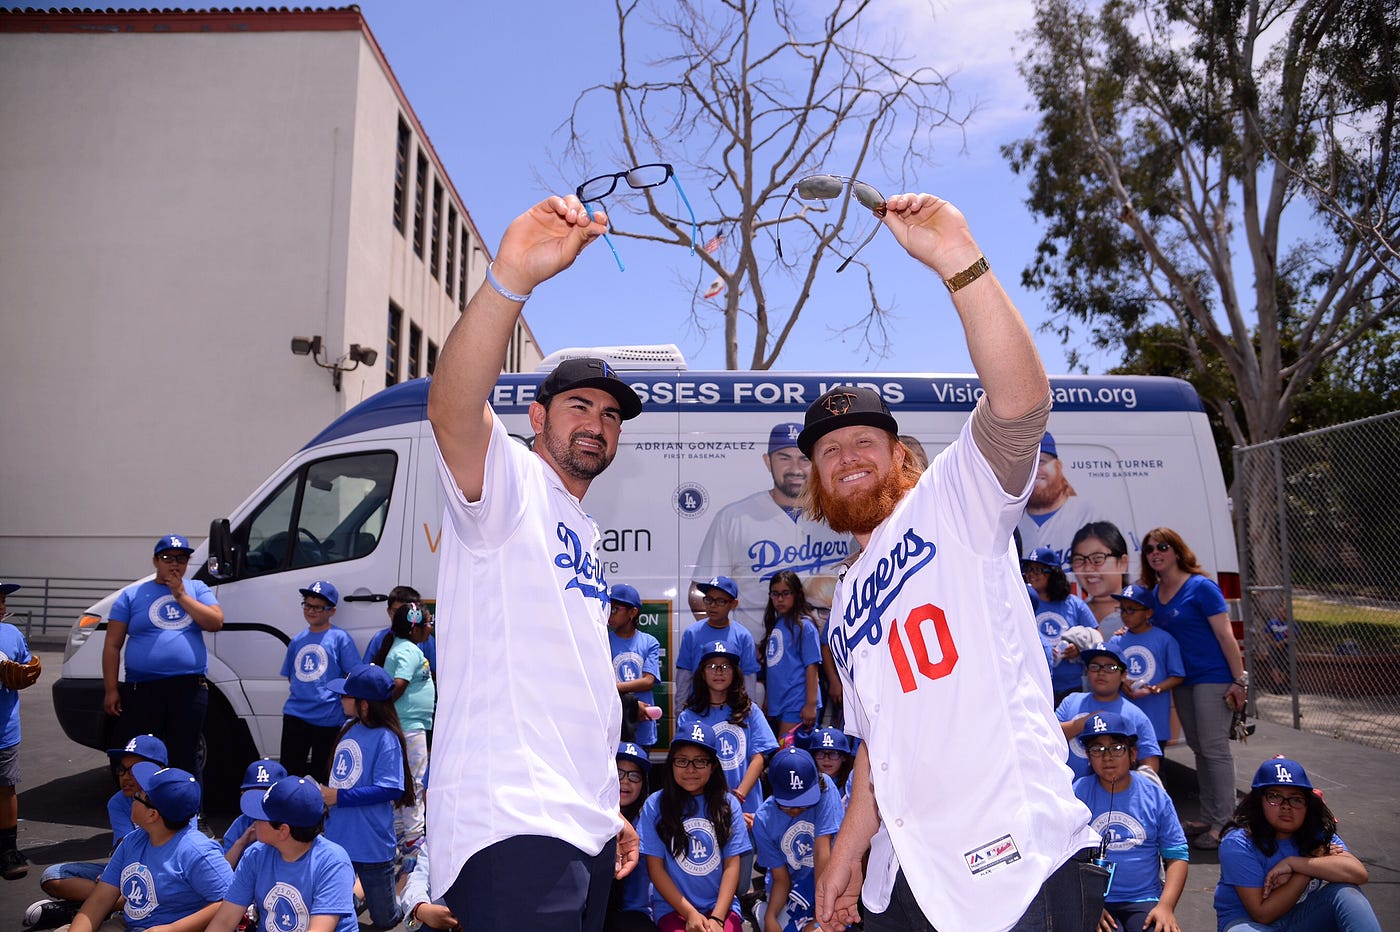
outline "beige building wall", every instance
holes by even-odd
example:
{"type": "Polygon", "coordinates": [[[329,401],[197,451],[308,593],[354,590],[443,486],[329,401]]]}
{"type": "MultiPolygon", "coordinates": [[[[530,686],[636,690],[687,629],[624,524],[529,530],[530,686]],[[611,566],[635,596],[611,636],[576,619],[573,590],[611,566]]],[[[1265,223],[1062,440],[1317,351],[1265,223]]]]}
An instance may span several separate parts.
{"type": "MultiPolygon", "coordinates": [[[[210,519],[226,515],[286,458],[337,415],[385,386],[390,301],[403,311],[397,372],[407,378],[409,332],[421,327],[419,374],[426,374],[428,341],[439,347],[460,311],[460,281],[445,285],[448,232],[439,232],[439,273],[412,246],[413,166],[420,150],[428,157],[429,224],[433,184],[442,186],[441,225],[453,205],[457,256],[468,242],[467,294],[482,282],[488,253],[368,30],[355,10],[318,13],[0,14],[0,399],[0,576],[135,577],[149,570],[149,546],[163,532],[205,537],[210,519]],[[376,365],[345,373],[338,393],[329,372],[290,352],[291,337],[320,335],[332,360],[356,342],[379,352],[376,365]],[[407,234],[392,222],[400,120],[410,129],[407,234]]],[[[522,323],[523,368],[532,368],[541,355],[522,323]]]]}

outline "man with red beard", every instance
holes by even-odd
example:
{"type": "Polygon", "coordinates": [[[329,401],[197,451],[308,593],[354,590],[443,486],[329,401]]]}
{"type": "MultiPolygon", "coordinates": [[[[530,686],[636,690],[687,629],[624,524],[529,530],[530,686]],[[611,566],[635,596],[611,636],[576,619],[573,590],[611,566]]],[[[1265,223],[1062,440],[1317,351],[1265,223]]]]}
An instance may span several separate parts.
{"type": "Polygon", "coordinates": [[[1100,915],[1108,872],[1088,862],[1098,846],[1086,808],[1072,794],[1063,736],[1052,713],[1050,679],[1010,538],[1032,484],[1036,454],[1050,410],[1049,383],[1027,327],[986,264],[959,210],[930,194],[903,194],[888,199],[884,221],[908,252],[944,278],[965,331],[969,352],[986,393],[957,439],[920,474],[884,401],[873,390],[841,387],[826,393],[809,407],[798,443],[815,467],[807,502],[810,516],[854,535],[862,548],[838,585],[828,631],[829,645],[843,686],[847,731],[863,739],[857,753],[849,808],[816,894],[821,928],[837,931],[862,917],[857,903],[863,898],[865,930],[1094,930],[1100,915]]]}
{"type": "Polygon", "coordinates": [[[1088,523],[1108,518],[1086,499],[1078,495],[1066,477],[1053,436],[1047,431],[1042,438],[1034,483],[1023,515],[1018,525],[1023,555],[1028,557],[1039,548],[1048,547],[1054,551],[1061,564],[1068,563],[1073,536],[1088,523]]]}

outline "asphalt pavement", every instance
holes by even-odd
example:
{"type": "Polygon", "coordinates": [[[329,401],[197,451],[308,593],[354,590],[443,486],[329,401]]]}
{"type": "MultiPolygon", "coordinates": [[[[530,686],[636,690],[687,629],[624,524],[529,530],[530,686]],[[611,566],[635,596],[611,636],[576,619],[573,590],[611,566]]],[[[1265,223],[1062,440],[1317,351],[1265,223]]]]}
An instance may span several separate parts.
{"type": "MultiPolygon", "coordinates": [[[[72,860],[102,860],[109,854],[110,834],[104,803],[114,789],[103,753],[76,745],[63,734],[53,713],[50,689],[61,668],[61,651],[40,650],[45,672],[40,682],[22,694],[22,724],[19,844],[32,863],[28,877],[14,881],[0,881],[0,932],[18,932],[25,907],[43,897],[38,878],[49,864],[72,860]]],[[[1400,755],[1259,721],[1257,731],[1245,746],[1236,745],[1239,790],[1246,791],[1255,768],[1266,759],[1280,753],[1301,761],[1340,821],[1339,833],[1370,871],[1370,883],[1364,888],[1385,929],[1400,928],[1400,755]]],[[[1211,898],[1220,872],[1215,852],[1193,851],[1188,881],[1176,915],[1184,932],[1211,932],[1216,928],[1211,898]]],[[[1168,748],[1162,774],[1185,819],[1197,816],[1191,752],[1183,748],[1168,748]]],[[[209,825],[221,835],[236,813],[230,812],[209,812],[209,825]]]]}

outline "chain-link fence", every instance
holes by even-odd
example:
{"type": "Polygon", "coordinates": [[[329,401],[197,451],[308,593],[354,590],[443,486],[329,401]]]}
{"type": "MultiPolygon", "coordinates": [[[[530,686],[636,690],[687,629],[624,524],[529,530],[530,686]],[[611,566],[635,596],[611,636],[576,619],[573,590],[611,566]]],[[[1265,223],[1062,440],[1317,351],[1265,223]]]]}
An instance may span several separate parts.
{"type": "Polygon", "coordinates": [[[1241,553],[1242,612],[1254,715],[1258,718],[1400,753],[1400,529],[1400,411],[1235,450],[1235,518],[1241,553]]]}

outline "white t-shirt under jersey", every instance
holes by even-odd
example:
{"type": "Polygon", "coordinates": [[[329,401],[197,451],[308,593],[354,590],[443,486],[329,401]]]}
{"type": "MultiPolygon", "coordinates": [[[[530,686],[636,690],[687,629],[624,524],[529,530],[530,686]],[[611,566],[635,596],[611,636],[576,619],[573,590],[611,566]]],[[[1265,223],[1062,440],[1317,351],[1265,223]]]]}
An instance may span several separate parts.
{"type": "Polygon", "coordinates": [[[606,627],[608,587],[598,560],[600,537],[597,525],[544,461],[511,438],[494,414],[480,502],[467,503],[438,452],[439,471],[447,493],[438,584],[438,696],[428,814],[432,890],[447,891],[471,855],[505,838],[528,835],[557,838],[595,855],[622,828],[614,756],[620,734],[621,716],[606,627]]]}
{"type": "Polygon", "coordinates": [[[918,483],[879,527],[838,586],[827,636],[846,692],[846,731],[866,740],[881,828],[873,842],[862,897],[876,912],[886,909],[897,871],[901,868],[926,918],[943,932],[1005,930],[1017,921],[1046,878],[1075,852],[1098,841],[1089,828],[1089,811],[1074,797],[1062,731],[1054,716],[1048,670],[1010,537],[1030,486],[1019,497],[1005,493],[966,425],[957,441],[938,455],[918,483]]]}

